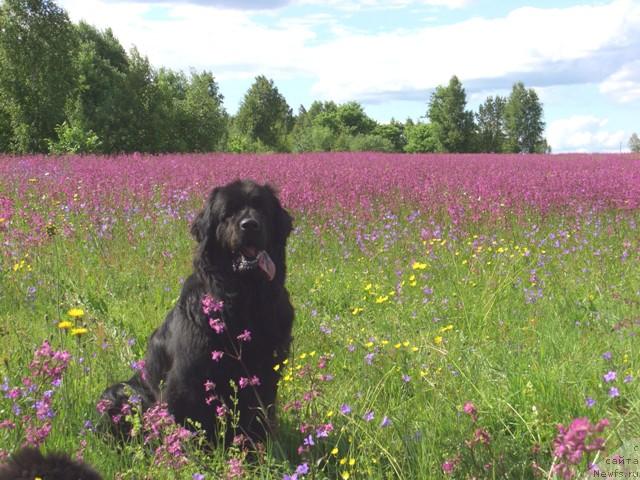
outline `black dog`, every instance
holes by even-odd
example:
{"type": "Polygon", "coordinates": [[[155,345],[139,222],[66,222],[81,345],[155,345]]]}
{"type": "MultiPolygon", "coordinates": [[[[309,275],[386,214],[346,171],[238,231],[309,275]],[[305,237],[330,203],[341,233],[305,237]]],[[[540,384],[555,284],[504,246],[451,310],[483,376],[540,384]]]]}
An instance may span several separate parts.
{"type": "Polygon", "coordinates": [[[39,478],[42,480],[101,480],[101,476],[91,468],[85,464],[71,460],[68,456],[61,454],[52,454],[45,456],[38,450],[34,448],[24,448],[13,455],[6,465],[0,465],[0,480],[32,480],[39,478]]]}
{"type": "MultiPolygon", "coordinates": [[[[191,227],[191,232],[198,243],[193,264],[194,272],[185,282],[177,304],[169,313],[164,322],[151,336],[148,343],[144,370],[135,374],[130,380],[109,387],[101,397],[110,404],[107,412],[111,419],[120,415],[123,406],[135,395],[145,409],[157,402],[165,402],[178,423],[190,419],[199,423],[212,441],[216,439],[216,416],[222,416],[233,407],[233,398],[238,399],[239,431],[227,430],[226,442],[239,432],[255,440],[263,440],[274,420],[275,404],[279,374],[273,367],[288,356],[294,312],[284,285],[286,272],[285,252],[286,242],[292,228],[292,218],[282,207],[270,185],[261,186],[251,181],[236,181],[223,187],[215,188],[191,227]]],[[[120,421],[116,428],[122,434],[127,434],[120,421]]]]}

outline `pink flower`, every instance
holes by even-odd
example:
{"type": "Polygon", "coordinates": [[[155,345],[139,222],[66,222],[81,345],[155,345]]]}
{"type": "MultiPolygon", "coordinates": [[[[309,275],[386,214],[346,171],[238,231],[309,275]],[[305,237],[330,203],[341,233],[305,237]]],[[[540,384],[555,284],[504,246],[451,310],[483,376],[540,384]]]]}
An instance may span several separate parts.
{"type": "Polygon", "coordinates": [[[251,333],[250,331],[245,329],[242,333],[237,336],[237,339],[241,341],[242,342],[247,342],[251,341],[251,333]]]}
{"type": "Polygon", "coordinates": [[[213,361],[218,362],[223,357],[224,353],[225,352],[215,350],[211,352],[211,357],[213,361]]]}
{"type": "Polygon", "coordinates": [[[205,294],[201,300],[201,304],[204,314],[208,315],[214,312],[221,312],[225,303],[221,300],[217,300],[209,294],[205,294]]]}
{"type": "Polygon", "coordinates": [[[210,320],[209,318],[209,323],[210,327],[214,330],[216,334],[220,334],[224,332],[225,328],[224,324],[220,319],[216,318],[211,318],[210,320]]]}
{"type": "Polygon", "coordinates": [[[477,410],[475,406],[472,402],[466,402],[463,407],[463,411],[470,416],[473,420],[475,423],[477,420],[477,410]]]}

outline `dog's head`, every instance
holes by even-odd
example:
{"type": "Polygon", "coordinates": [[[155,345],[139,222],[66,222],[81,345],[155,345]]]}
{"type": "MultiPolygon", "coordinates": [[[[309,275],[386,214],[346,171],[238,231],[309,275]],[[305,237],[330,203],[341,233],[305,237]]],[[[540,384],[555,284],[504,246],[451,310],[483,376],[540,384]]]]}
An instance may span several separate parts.
{"type": "Polygon", "coordinates": [[[273,188],[268,185],[260,185],[252,181],[238,180],[212,191],[202,211],[198,214],[191,227],[191,232],[198,243],[198,251],[196,255],[196,267],[211,271],[226,272],[271,280],[275,279],[284,279],[286,241],[292,229],[292,219],[280,203],[273,188]]]}

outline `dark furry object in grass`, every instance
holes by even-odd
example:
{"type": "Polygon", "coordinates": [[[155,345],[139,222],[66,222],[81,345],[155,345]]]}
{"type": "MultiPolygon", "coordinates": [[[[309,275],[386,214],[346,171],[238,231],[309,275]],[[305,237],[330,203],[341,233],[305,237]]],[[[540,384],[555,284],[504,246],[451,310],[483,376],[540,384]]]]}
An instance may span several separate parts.
{"type": "Polygon", "coordinates": [[[0,480],[33,480],[37,479],[46,480],[101,480],[102,477],[90,467],[83,463],[72,460],[65,454],[53,454],[43,455],[38,449],[32,448],[25,448],[20,450],[10,457],[8,463],[0,465],[0,480]]]}
{"type": "Polygon", "coordinates": [[[278,382],[280,375],[273,367],[288,357],[294,313],[285,285],[286,267],[285,251],[287,239],[292,229],[292,220],[269,185],[260,185],[250,181],[236,181],[212,191],[203,209],[194,220],[190,231],[197,242],[193,263],[194,271],[185,282],[177,303],[148,341],[144,370],[138,372],[130,379],[107,388],[101,398],[102,405],[108,405],[105,415],[113,430],[126,437],[129,427],[122,419],[123,405],[136,401],[145,410],[157,402],[165,402],[178,423],[186,423],[190,419],[200,424],[211,441],[217,439],[216,415],[220,416],[233,407],[233,400],[236,395],[239,420],[237,431],[227,430],[225,439],[228,443],[235,434],[242,433],[254,440],[262,440],[273,426],[278,382]]]}

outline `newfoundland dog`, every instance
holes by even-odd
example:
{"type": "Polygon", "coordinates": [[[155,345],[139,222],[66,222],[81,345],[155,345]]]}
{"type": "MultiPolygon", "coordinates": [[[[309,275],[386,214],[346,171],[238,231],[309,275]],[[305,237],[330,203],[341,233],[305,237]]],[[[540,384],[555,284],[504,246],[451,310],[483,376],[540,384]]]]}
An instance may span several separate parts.
{"type": "Polygon", "coordinates": [[[45,456],[38,450],[34,448],[24,448],[14,454],[6,464],[0,464],[0,480],[32,480],[40,478],[42,480],[101,480],[101,476],[89,466],[83,463],[72,460],[66,455],[54,453],[45,456]]]}
{"type": "Polygon", "coordinates": [[[229,442],[237,434],[242,433],[256,441],[264,439],[273,424],[279,373],[273,368],[288,356],[294,312],[285,286],[286,264],[285,259],[286,241],[292,229],[292,219],[280,203],[271,186],[238,180],[212,191],[203,209],[194,220],[190,231],[197,243],[192,274],[185,282],[177,303],[149,339],[144,366],[129,380],[113,385],[104,391],[101,401],[114,431],[126,436],[130,427],[120,418],[131,403],[139,402],[143,410],[158,402],[165,402],[178,423],[183,423],[189,419],[200,425],[210,440],[217,440],[217,418],[225,417],[229,426],[232,412],[237,415],[236,429],[227,428],[225,441],[229,442]]]}

